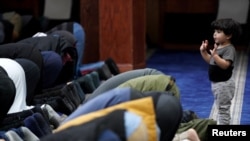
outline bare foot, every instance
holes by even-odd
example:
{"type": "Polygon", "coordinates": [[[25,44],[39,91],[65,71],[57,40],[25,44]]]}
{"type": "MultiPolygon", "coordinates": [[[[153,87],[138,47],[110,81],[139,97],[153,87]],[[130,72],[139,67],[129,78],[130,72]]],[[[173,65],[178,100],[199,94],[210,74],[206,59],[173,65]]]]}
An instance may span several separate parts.
{"type": "Polygon", "coordinates": [[[195,130],[191,128],[192,129],[188,129],[188,130],[183,132],[179,134],[176,134],[173,140],[174,141],[200,141],[200,140],[196,131],[195,130]]]}
{"type": "Polygon", "coordinates": [[[188,138],[189,140],[194,141],[200,141],[199,137],[197,133],[194,129],[190,128],[192,129],[187,130],[188,138]]]}

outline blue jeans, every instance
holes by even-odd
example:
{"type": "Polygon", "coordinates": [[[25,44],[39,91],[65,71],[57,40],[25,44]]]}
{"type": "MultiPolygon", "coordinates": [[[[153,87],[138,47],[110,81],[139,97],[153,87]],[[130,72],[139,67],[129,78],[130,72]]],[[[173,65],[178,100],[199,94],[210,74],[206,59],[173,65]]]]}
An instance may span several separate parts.
{"type": "Polygon", "coordinates": [[[76,75],[80,75],[79,70],[80,66],[81,66],[84,53],[85,45],[85,32],[83,27],[78,23],[74,22],[73,27],[73,34],[77,41],[76,43],[76,47],[78,55],[77,65],[76,72],[77,70],[76,75]]]}
{"type": "Polygon", "coordinates": [[[73,34],[77,41],[76,43],[76,47],[78,55],[77,66],[76,71],[77,71],[76,73],[77,77],[81,76],[81,73],[79,72],[89,70],[94,70],[98,68],[102,67],[102,66],[104,63],[104,61],[100,61],[92,63],[86,64],[82,64],[83,56],[84,58],[85,43],[86,37],[84,29],[79,23],[75,22],[74,21],[73,28],[73,34]]]}

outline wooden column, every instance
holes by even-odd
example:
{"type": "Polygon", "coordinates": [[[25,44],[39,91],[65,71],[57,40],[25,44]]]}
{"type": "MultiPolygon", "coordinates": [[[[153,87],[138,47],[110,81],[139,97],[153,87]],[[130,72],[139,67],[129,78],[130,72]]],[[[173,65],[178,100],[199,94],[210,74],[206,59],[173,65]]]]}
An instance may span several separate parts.
{"type": "Polygon", "coordinates": [[[99,61],[99,0],[80,0],[80,22],[83,27],[85,31],[86,37],[85,48],[83,58],[83,63],[89,63],[99,61]]]}
{"type": "Polygon", "coordinates": [[[99,61],[103,61],[109,57],[113,58],[122,72],[134,69],[144,68],[146,63],[146,38],[145,40],[146,34],[145,32],[146,28],[146,0],[80,0],[80,21],[85,30],[86,36],[86,45],[84,54],[83,63],[89,63],[99,61]]]}
{"type": "Polygon", "coordinates": [[[146,0],[99,0],[99,43],[100,60],[104,60],[109,57],[113,58],[117,63],[119,68],[122,72],[134,69],[143,68],[145,67],[146,50],[145,39],[145,28],[146,20],[145,16],[146,10],[146,0]]]}

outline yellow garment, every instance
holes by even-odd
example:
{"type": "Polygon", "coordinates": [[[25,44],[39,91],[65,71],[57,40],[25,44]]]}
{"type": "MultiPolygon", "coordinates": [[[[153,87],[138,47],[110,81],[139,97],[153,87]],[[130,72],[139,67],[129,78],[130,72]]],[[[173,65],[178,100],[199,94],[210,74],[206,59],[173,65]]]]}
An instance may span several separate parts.
{"type": "Polygon", "coordinates": [[[127,141],[140,141],[140,140],[144,141],[148,141],[148,137],[147,134],[144,134],[147,132],[147,128],[145,124],[143,122],[143,120],[141,124],[140,122],[140,124],[136,130],[136,132],[135,130],[131,136],[127,138],[127,141]]]}
{"type": "Polygon", "coordinates": [[[80,116],[65,123],[58,127],[55,131],[56,132],[58,132],[65,129],[73,126],[77,126],[92,120],[96,118],[104,116],[113,111],[119,109],[125,109],[130,112],[134,113],[140,116],[141,116],[142,120],[146,126],[147,128],[148,141],[155,141],[158,139],[156,125],[157,125],[156,120],[155,114],[154,105],[153,101],[151,97],[144,97],[146,98],[136,99],[138,100],[133,100],[116,105],[100,110],[84,115],[80,116]]]}

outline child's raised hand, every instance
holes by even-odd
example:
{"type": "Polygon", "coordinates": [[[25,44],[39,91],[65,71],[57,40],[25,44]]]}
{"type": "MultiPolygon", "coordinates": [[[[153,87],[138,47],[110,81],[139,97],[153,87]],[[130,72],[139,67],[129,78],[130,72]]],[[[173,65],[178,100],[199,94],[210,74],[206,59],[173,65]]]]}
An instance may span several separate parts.
{"type": "Polygon", "coordinates": [[[211,55],[213,55],[217,54],[216,49],[217,51],[218,46],[215,42],[214,47],[214,48],[210,50],[211,55]]]}
{"type": "Polygon", "coordinates": [[[205,51],[206,51],[208,44],[208,40],[204,40],[203,42],[202,40],[202,43],[200,47],[200,51],[204,52],[205,51]]]}

